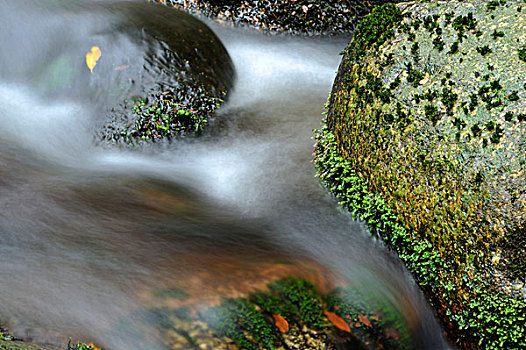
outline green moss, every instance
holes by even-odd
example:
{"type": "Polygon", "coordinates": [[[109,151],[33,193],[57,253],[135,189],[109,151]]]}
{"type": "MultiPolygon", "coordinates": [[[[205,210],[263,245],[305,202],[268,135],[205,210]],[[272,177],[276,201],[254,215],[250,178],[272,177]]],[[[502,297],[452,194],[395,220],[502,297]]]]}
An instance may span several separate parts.
{"type": "Polygon", "coordinates": [[[500,37],[500,38],[504,37],[504,32],[502,31],[498,31],[495,29],[491,35],[491,37],[495,40],[500,37]]]}
{"type": "Polygon", "coordinates": [[[486,56],[488,54],[492,52],[492,51],[489,47],[489,45],[483,45],[485,46],[478,47],[477,46],[476,51],[482,55],[482,56],[486,56]]]}
{"type": "Polygon", "coordinates": [[[517,49],[518,57],[520,60],[526,62],[526,46],[524,47],[523,47],[519,49],[517,49]]]}
{"type": "Polygon", "coordinates": [[[459,38],[467,31],[473,31],[475,30],[477,25],[477,21],[474,17],[473,13],[471,12],[470,12],[466,15],[460,15],[456,17],[453,21],[452,26],[457,32],[459,36],[459,38]]]}
{"type": "Polygon", "coordinates": [[[310,282],[300,279],[288,278],[269,285],[270,290],[274,292],[282,298],[288,309],[297,308],[297,313],[303,322],[315,327],[320,327],[324,324],[323,315],[322,317],[323,312],[318,294],[313,286],[310,282]]]}
{"type": "Polygon", "coordinates": [[[452,294],[456,286],[449,281],[440,278],[445,272],[454,270],[452,264],[441,257],[431,244],[413,238],[397,221],[396,216],[381,197],[370,193],[367,188],[367,183],[355,174],[350,163],[339,156],[334,136],[328,130],[326,125],[316,133],[317,143],[315,162],[318,176],[339,200],[341,205],[366,222],[371,229],[382,237],[396,252],[417,279],[419,285],[425,287],[445,302],[445,312],[451,321],[457,323],[459,339],[493,349],[526,347],[525,328],[526,303],[520,298],[511,298],[502,294],[493,294],[486,280],[475,279],[465,280],[467,288],[471,288],[475,291],[473,298],[465,308],[459,310],[452,294]]]}
{"type": "Polygon", "coordinates": [[[184,105],[179,104],[168,98],[161,97],[153,103],[143,99],[139,99],[134,102],[133,113],[135,120],[135,125],[128,131],[128,135],[134,138],[153,141],[168,140],[178,135],[190,132],[195,133],[199,133],[208,122],[206,115],[200,115],[194,110],[184,105]]]}
{"type": "Polygon", "coordinates": [[[208,310],[205,317],[209,322],[212,328],[221,334],[230,338],[235,341],[238,345],[245,349],[258,349],[262,346],[267,349],[276,349],[277,338],[272,329],[271,325],[266,321],[261,312],[257,310],[248,300],[242,299],[228,299],[221,306],[208,310]]]}
{"type": "Polygon", "coordinates": [[[439,120],[440,116],[438,112],[438,108],[436,106],[432,105],[426,105],[424,108],[425,114],[427,118],[429,118],[433,125],[436,125],[437,121],[439,120]]]}
{"type": "Polygon", "coordinates": [[[377,48],[387,40],[394,36],[394,31],[391,29],[394,23],[398,23],[402,20],[403,16],[400,10],[393,4],[386,4],[373,9],[371,14],[362,19],[353,35],[353,39],[356,43],[355,47],[348,46],[346,50],[349,58],[353,61],[358,61],[362,59],[365,53],[367,48],[377,48]]]}
{"type": "Polygon", "coordinates": [[[268,290],[256,292],[250,295],[249,299],[228,299],[219,307],[209,310],[204,318],[211,320],[210,324],[221,334],[231,338],[241,347],[249,349],[257,349],[261,347],[268,349],[277,348],[279,331],[274,324],[272,315],[281,315],[291,325],[296,325],[300,330],[303,325],[320,329],[327,326],[323,313],[321,298],[311,283],[303,279],[291,278],[286,278],[268,285],[268,290]]]}
{"type": "Polygon", "coordinates": [[[495,0],[491,0],[493,1],[489,1],[486,5],[486,8],[490,11],[492,11],[496,9],[499,5],[499,1],[495,0]]]}
{"type": "Polygon", "coordinates": [[[248,299],[231,299],[224,301],[222,305],[207,311],[204,318],[220,336],[227,336],[235,341],[238,346],[247,349],[268,349],[281,348],[287,343],[281,330],[277,328],[273,315],[280,315],[286,320],[290,328],[287,332],[288,336],[314,331],[313,335],[323,342],[329,348],[362,348],[363,343],[376,348],[393,349],[412,349],[411,334],[404,319],[397,308],[372,293],[362,294],[354,287],[339,287],[327,294],[320,295],[310,281],[292,277],[288,277],[267,285],[268,289],[251,294],[248,299]],[[340,316],[351,329],[351,333],[344,332],[335,327],[323,314],[323,310],[329,310],[340,316]],[[398,336],[392,337],[393,329],[395,329],[398,336]]]}

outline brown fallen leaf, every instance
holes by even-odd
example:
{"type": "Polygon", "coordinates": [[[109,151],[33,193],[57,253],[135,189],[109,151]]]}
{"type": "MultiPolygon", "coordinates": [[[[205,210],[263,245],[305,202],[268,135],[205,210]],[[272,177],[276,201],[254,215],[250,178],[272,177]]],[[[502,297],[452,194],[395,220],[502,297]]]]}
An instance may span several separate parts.
{"type": "Polygon", "coordinates": [[[97,63],[97,62],[100,58],[102,54],[100,48],[96,46],[91,47],[91,51],[86,54],[86,63],[91,72],[92,73],[93,73],[93,69],[97,63]]]}
{"type": "Polygon", "coordinates": [[[273,314],[273,316],[275,320],[275,324],[278,329],[283,333],[284,333],[288,332],[289,328],[289,324],[288,323],[282,316],[277,314],[273,314]]]}
{"type": "Polygon", "coordinates": [[[358,318],[360,321],[361,322],[368,327],[370,327],[371,329],[372,325],[371,322],[369,320],[366,315],[358,315],[358,318]]]}
{"type": "Polygon", "coordinates": [[[125,69],[129,68],[129,65],[124,65],[126,64],[119,66],[114,69],[116,71],[121,71],[125,69]]]}
{"type": "Polygon", "coordinates": [[[328,320],[339,329],[349,333],[351,332],[349,325],[339,316],[334,313],[328,311],[324,311],[324,313],[328,320]]]}
{"type": "Polygon", "coordinates": [[[393,328],[389,328],[386,332],[386,337],[391,338],[395,340],[399,340],[401,338],[402,334],[397,330],[393,328]]]}

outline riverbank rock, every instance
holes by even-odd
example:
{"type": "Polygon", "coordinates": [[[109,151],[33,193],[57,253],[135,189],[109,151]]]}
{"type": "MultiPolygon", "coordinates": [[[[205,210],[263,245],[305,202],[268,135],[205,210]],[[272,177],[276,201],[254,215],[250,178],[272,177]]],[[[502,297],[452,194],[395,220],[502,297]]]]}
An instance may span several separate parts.
{"type": "Polygon", "coordinates": [[[183,9],[195,14],[201,14],[207,17],[235,23],[237,25],[249,26],[271,33],[282,33],[312,35],[330,35],[348,33],[353,30],[358,20],[366,14],[373,8],[389,1],[381,0],[364,1],[360,0],[345,0],[341,1],[325,0],[320,1],[306,0],[291,1],[287,0],[262,1],[256,0],[192,0],[188,1],[182,0],[151,0],[160,3],[169,4],[177,8],[183,9]]]}
{"type": "Polygon", "coordinates": [[[325,124],[317,134],[315,158],[319,176],[344,205],[360,217],[399,254],[424,290],[442,320],[451,340],[462,348],[521,348],[526,346],[525,326],[526,302],[521,290],[526,276],[525,264],[526,174],[526,6],[520,1],[470,1],[389,4],[377,8],[360,23],[345,53],[330,97],[325,124]]]}

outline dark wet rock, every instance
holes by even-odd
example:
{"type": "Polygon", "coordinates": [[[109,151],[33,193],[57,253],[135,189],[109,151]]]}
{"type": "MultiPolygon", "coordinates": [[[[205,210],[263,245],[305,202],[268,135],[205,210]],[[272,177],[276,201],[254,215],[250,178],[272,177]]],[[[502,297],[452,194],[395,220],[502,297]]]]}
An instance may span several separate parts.
{"type": "Polygon", "coordinates": [[[358,0],[327,1],[299,0],[295,1],[283,0],[262,1],[258,0],[207,0],[203,1],[195,0],[188,1],[182,0],[152,0],[161,3],[167,3],[177,8],[184,9],[192,13],[199,13],[211,18],[229,21],[239,25],[245,25],[270,32],[315,35],[326,35],[346,33],[352,31],[358,19],[370,12],[373,7],[391,1],[381,0],[364,1],[358,0]]]}
{"type": "MultiPolygon", "coordinates": [[[[120,25],[118,31],[147,45],[143,63],[143,80],[148,82],[140,96],[130,103],[124,105],[125,113],[114,114],[113,122],[106,128],[104,139],[114,141],[123,141],[127,143],[136,143],[142,140],[153,141],[167,140],[183,135],[200,133],[204,128],[217,107],[222,103],[233,83],[235,74],[233,64],[226,50],[220,41],[208,27],[198,20],[180,11],[159,6],[140,3],[115,4],[111,9],[125,16],[126,20],[120,25]]],[[[134,79],[131,75],[128,79],[134,79]]]]}
{"type": "Polygon", "coordinates": [[[219,39],[205,24],[194,17],[176,9],[145,2],[118,1],[110,4],[83,1],[57,2],[57,6],[42,7],[27,0],[16,4],[6,5],[0,18],[2,25],[1,29],[10,32],[0,38],[0,43],[4,49],[0,55],[0,77],[8,81],[32,82],[33,89],[40,91],[45,99],[76,101],[93,106],[99,113],[97,140],[102,138],[103,142],[136,143],[142,140],[154,141],[199,131],[225,97],[235,78],[235,70],[227,51],[219,39]],[[92,47],[99,47],[101,55],[92,72],[88,69],[85,57],[92,47]],[[153,110],[141,109],[135,114],[135,100],[140,100],[153,110]],[[179,110],[190,111],[192,118],[179,118],[179,110]],[[16,22],[33,22],[27,29],[16,22]],[[158,112],[160,101],[167,102],[158,112]],[[156,133],[163,128],[170,132],[156,133]],[[148,114],[149,121],[142,120],[148,114]],[[27,45],[18,45],[22,41],[27,45]]]}
{"type": "Polygon", "coordinates": [[[425,291],[442,319],[451,339],[460,347],[517,348],[526,346],[525,329],[526,300],[518,293],[525,279],[524,252],[524,228],[526,224],[526,63],[520,58],[525,42],[526,17],[521,2],[473,1],[459,2],[406,3],[378,8],[360,23],[342,61],[332,92],[325,126],[318,134],[316,157],[319,175],[349,209],[358,214],[399,254],[425,291]]]}

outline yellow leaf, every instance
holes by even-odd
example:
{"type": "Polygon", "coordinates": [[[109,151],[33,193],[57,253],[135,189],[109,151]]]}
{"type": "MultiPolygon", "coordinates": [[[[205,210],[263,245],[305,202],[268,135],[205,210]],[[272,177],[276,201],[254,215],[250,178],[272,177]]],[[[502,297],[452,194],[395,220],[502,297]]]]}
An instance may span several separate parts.
{"type": "Polygon", "coordinates": [[[423,85],[429,81],[430,77],[429,73],[426,72],[425,77],[419,82],[422,86],[423,85]]]}
{"type": "Polygon", "coordinates": [[[91,47],[91,51],[86,54],[86,63],[88,68],[90,69],[91,73],[93,73],[93,69],[97,63],[97,62],[100,58],[102,54],[100,48],[96,46],[91,47]]]}
{"type": "Polygon", "coordinates": [[[288,323],[281,315],[275,314],[273,316],[275,320],[276,327],[283,333],[284,333],[288,332],[289,328],[289,324],[288,323]]]}

